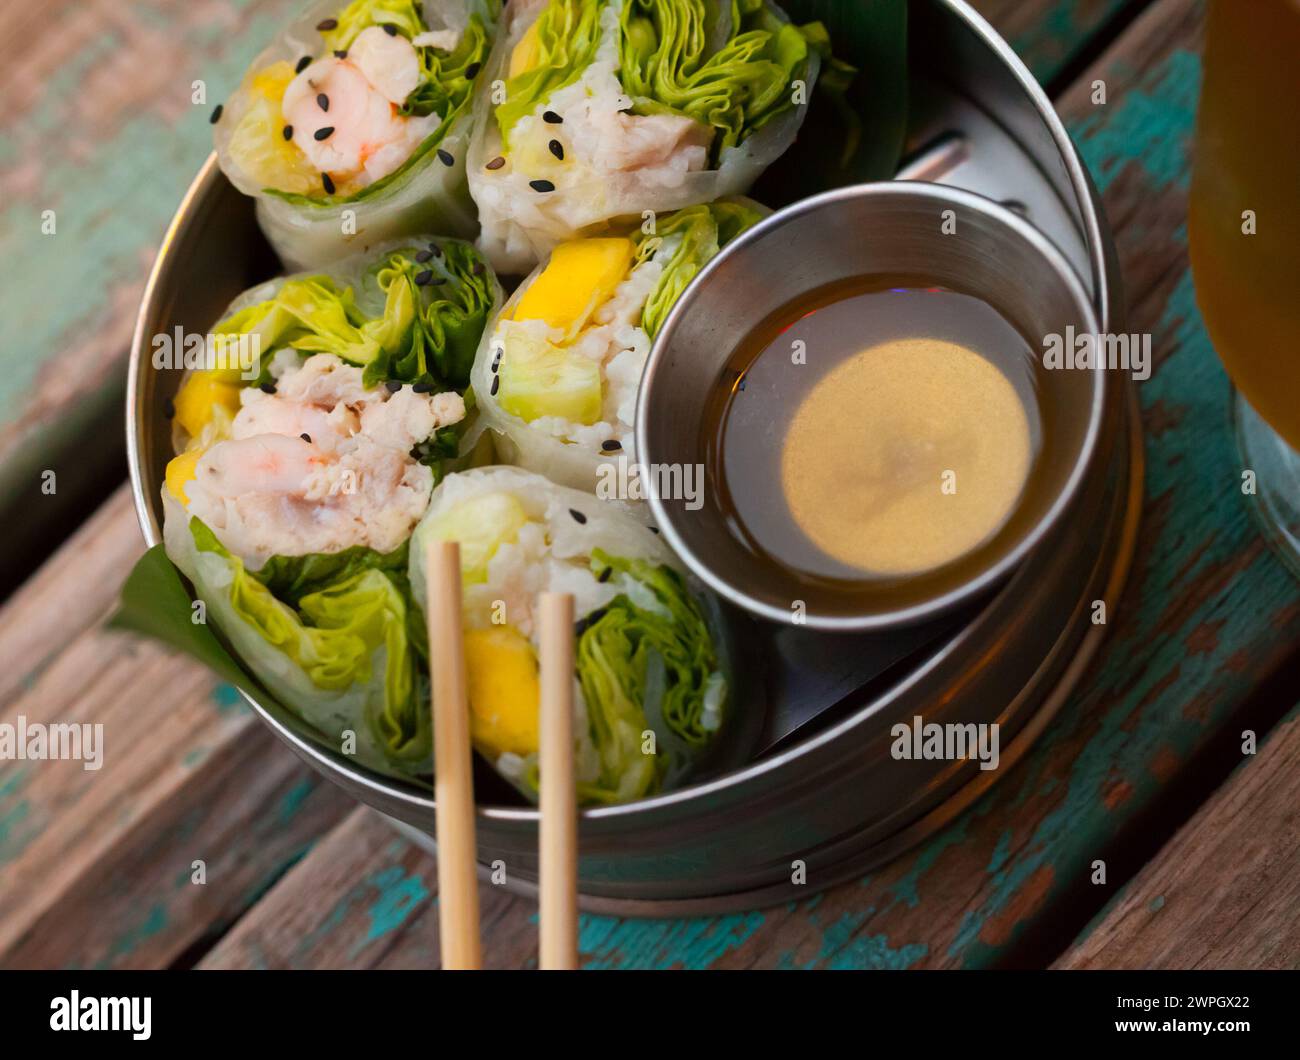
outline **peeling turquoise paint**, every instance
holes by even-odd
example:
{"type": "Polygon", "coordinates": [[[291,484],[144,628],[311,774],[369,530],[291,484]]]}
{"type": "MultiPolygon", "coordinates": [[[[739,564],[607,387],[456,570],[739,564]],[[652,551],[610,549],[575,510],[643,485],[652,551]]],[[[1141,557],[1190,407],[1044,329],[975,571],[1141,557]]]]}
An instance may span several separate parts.
{"type": "Polygon", "coordinates": [[[211,147],[211,128],[206,120],[214,104],[240,81],[245,66],[272,36],[292,4],[286,2],[251,19],[241,34],[231,34],[224,19],[189,25],[175,13],[183,7],[159,8],[154,16],[162,33],[183,34],[176,53],[185,57],[171,81],[176,97],[112,123],[101,138],[68,139],[66,129],[76,126],[82,89],[122,46],[120,31],[109,21],[104,33],[88,38],[43,85],[36,104],[11,120],[0,140],[0,165],[11,169],[29,163],[28,155],[36,151],[39,177],[32,192],[8,197],[0,213],[0,258],[24,264],[0,290],[0,313],[12,333],[25,339],[0,349],[0,424],[12,423],[26,406],[36,375],[52,356],[64,354],[114,315],[115,288],[140,280],[169,219],[211,147]],[[76,290],[75,312],[52,312],[45,291],[76,290]],[[190,104],[191,82],[198,77],[207,82],[209,102],[201,107],[190,104]],[[42,210],[56,210],[56,235],[41,234],[42,210]],[[199,63],[190,52],[207,57],[199,63]]]}
{"type": "Polygon", "coordinates": [[[402,927],[413,910],[429,897],[429,892],[418,874],[405,872],[403,868],[395,866],[367,878],[368,884],[380,891],[379,896],[367,910],[370,923],[367,935],[354,949],[354,954],[366,945],[402,927]]]}
{"type": "Polygon", "coordinates": [[[282,824],[289,824],[299,811],[307,798],[315,789],[315,782],[309,777],[304,777],[297,782],[280,800],[276,808],[276,818],[282,824]]]}
{"type": "Polygon", "coordinates": [[[1066,66],[1087,43],[1091,35],[1134,0],[1092,0],[1083,4],[1078,0],[1061,0],[1027,29],[1016,36],[1009,42],[1040,82],[1049,81],[1066,66]]]}
{"type": "Polygon", "coordinates": [[[31,814],[31,806],[29,800],[23,800],[0,815],[0,865],[16,860],[31,841],[39,834],[40,830],[31,814]]]}
{"type": "Polygon", "coordinates": [[[1152,899],[1148,904],[1149,911],[1153,912],[1158,912],[1165,906],[1165,899],[1163,895],[1158,895],[1152,899]]]}
{"type": "Polygon", "coordinates": [[[1105,193],[1119,173],[1131,164],[1139,167],[1153,185],[1187,187],[1190,174],[1188,150],[1193,133],[1201,79],[1200,56],[1187,50],[1173,51],[1156,75],[1111,97],[1084,120],[1072,124],[1071,131],[1100,191],[1105,193]]]}
{"type": "Polygon", "coordinates": [[[689,969],[706,969],[727,953],[742,946],[766,921],[762,911],[712,918],[701,918],[671,921],[639,920],[584,916],[580,922],[579,948],[584,957],[584,967],[595,969],[610,968],[664,969],[678,967],[689,969]]]}
{"type": "Polygon", "coordinates": [[[113,967],[122,959],[128,957],[143,943],[163,932],[168,925],[167,909],[161,904],[153,904],[142,920],[119,935],[111,945],[106,956],[95,965],[99,968],[113,967]]]}
{"type": "Polygon", "coordinates": [[[238,689],[234,686],[227,683],[219,683],[213,687],[210,696],[212,702],[221,714],[244,712],[248,709],[247,705],[238,689]]]}

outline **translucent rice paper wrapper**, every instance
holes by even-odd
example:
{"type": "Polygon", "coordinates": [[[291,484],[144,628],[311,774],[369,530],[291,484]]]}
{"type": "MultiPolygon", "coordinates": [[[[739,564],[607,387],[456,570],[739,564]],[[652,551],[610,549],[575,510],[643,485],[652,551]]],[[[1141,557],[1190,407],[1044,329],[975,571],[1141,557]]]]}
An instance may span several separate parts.
{"type": "MultiPolygon", "coordinates": [[[[540,194],[530,187],[528,173],[515,173],[510,165],[492,172],[484,167],[502,153],[500,130],[493,115],[493,83],[504,80],[512,52],[546,5],[546,0],[524,0],[511,4],[503,17],[488,64],[476,87],[473,136],[468,157],[470,189],[479,214],[481,249],[499,274],[526,275],[560,242],[598,233],[614,219],[644,216],[645,212],[663,213],[747,192],[760,175],[792,146],[803,122],[821,67],[820,55],[809,50],[805,101],[780,114],[740,145],[723,150],[717,169],[682,174],[674,187],[650,181],[637,169],[609,171],[556,187],[554,192],[540,194]]],[[[618,18],[627,0],[610,0],[601,39],[618,32],[618,18]]],[[[765,6],[784,23],[790,21],[783,11],[769,0],[765,6]]],[[[729,24],[731,4],[723,0],[723,26],[729,24]]]]}
{"type": "MultiPolygon", "coordinates": [[[[627,450],[610,453],[570,442],[535,427],[521,418],[505,411],[492,393],[492,367],[501,345],[496,333],[500,322],[513,316],[516,305],[549,264],[549,254],[518,287],[485,328],[470,380],[476,396],[477,419],[473,435],[490,428],[499,461],[539,473],[558,484],[596,494],[603,500],[620,499],[643,521],[650,518],[643,494],[632,498],[625,495],[629,480],[637,475],[636,452],[627,450]]],[[[737,201],[764,217],[771,215],[770,209],[750,199],[739,197],[737,201]]]]}
{"type": "Polygon", "coordinates": [[[199,552],[189,528],[189,517],[182,505],[163,487],[164,518],[163,535],[167,556],[193,585],[196,598],[204,602],[207,620],[226,638],[241,663],[278,702],[296,714],[319,734],[325,745],[339,752],[347,732],[355,734],[355,760],[368,768],[395,778],[429,774],[432,770],[432,752],[400,764],[385,753],[374,736],[370,719],[384,708],[384,679],[387,651],[381,644],[371,656],[371,678],[365,683],[354,682],[342,691],[320,689],[297,663],[269,643],[237,613],[230,599],[231,574],[226,563],[218,554],[199,552]]]}
{"type": "MultiPolygon", "coordinates": [[[[448,476],[435,490],[428,512],[413,535],[410,551],[410,581],[416,604],[427,613],[427,553],[435,539],[430,529],[441,514],[468,499],[488,493],[509,493],[521,503],[530,519],[545,522],[551,557],[588,562],[596,549],[620,559],[642,560],[671,568],[684,576],[687,589],[702,611],[717,655],[723,682],[717,691],[723,721],[704,748],[688,746],[667,727],[654,702],[662,692],[665,681],[662,664],[647,671],[644,709],[648,725],[655,731],[659,753],[669,752],[672,764],[663,781],[662,791],[679,785],[726,758],[731,765],[746,758],[753,745],[751,726],[734,724],[738,641],[714,598],[699,586],[660,537],[618,505],[601,501],[586,493],[557,485],[540,476],[514,467],[485,467],[448,476]],[[576,511],[586,518],[581,523],[571,514],[576,511]]],[[[592,705],[585,703],[575,675],[575,705],[576,769],[580,783],[591,769],[598,768],[599,749],[594,745],[587,719],[592,705]]],[[[488,582],[464,586],[464,609],[469,625],[484,626],[483,616],[491,615],[500,592],[488,582]]],[[[537,792],[524,778],[533,762],[505,754],[493,766],[528,798],[536,800],[537,792]]],[[[603,607],[594,607],[578,593],[575,600],[575,618],[580,628],[603,607]]],[[[554,591],[573,591],[571,586],[551,584],[554,591]]]]}
{"type": "MultiPolygon", "coordinates": [[[[441,161],[436,150],[429,150],[421,159],[378,192],[359,201],[319,206],[297,204],[266,193],[264,186],[235,162],[229,146],[234,130],[253,104],[250,84],[256,72],[281,59],[294,64],[304,55],[319,57],[323,50],[321,33],[314,27],[323,19],[341,13],[348,0],[316,0],[251,63],[240,86],[225,104],[222,119],[215,128],[214,143],[221,169],[239,190],[254,199],[260,227],[288,270],[311,269],[372,248],[381,242],[418,231],[473,239],[477,232],[476,212],[466,178],[466,161],[476,115],[472,106],[455,119],[437,144],[455,160],[450,168],[441,161]]],[[[431,30],[463,31],[476,11],[490,29],[493,25],[490,0],[423,0],[423,14],[431,30]]]]}

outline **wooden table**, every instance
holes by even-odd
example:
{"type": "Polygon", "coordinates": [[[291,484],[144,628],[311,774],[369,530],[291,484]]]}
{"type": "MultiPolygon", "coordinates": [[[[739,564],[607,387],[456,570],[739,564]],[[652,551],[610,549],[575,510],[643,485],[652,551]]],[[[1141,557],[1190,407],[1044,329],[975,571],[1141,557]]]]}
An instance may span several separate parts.
{"type": "MultiPolygon", "coordinates": [[[[142,543],[123,483],[120,408],[126,343],[143,279],[168,217],[208,148],[207,114],[293,2],[281,0],[110,3],[54,2],[0,7],[0,86],[6,99],[0,144],[0,250],[9,266],[0,293],[0,509],[6,525],[6,585],[18,587],[0,610],[0,721],[102,721],[110,737],[103,770],[89,773],[77,763],[0,763],[0,967],[432,967],[438,959],[434,864],[376,817],[306,770],[247,711],[232,688],[156,647],[102,631],[101,622],[142,543]],[[55,496],[39,491],[44,469],[58,473],[55,496]],[[53,209],[57,233],[42,234],[42,211],[53,209]],[[207,82],[207,103],[190,102],[197,79],[207,82]]],[[[1133,331],[1153,333],[1158,363],[1141,390],[1149,475],[1135,569],[1103,653],[1041,743],[989,795],[932,840],[868,877],[799,903],[761,912],[675,922],[584,917],[580,945],[587,968],[1113,966],[1296,967],[1300,962],[1300,712],[1300,589],[1262,542],[1238,488],[1240,466],[1228,429],[1229,387],[1197,314],[1184,245],[1190,147],[1200,79],[1198,0],[985,0],[976,4],[1004,33],[1054,97],[1099,185],[1118,241],[1133,331]],[[1259,753],[1242,755],[1243,730],[1257,734],[1259,753]],[[1107,104],[1092,105],[1094,80],[1107,82],[1107,104]]],[[[484,886],[485,956],[492,966],[529,967],[537,960],[534,904],[484,886]]]]}

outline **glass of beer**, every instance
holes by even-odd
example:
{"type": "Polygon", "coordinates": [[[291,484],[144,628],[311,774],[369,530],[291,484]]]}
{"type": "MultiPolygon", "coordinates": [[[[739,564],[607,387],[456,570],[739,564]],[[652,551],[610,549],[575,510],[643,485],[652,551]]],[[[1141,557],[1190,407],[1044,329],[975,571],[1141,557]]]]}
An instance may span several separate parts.
{"type": "Polygon", "coordinates": [[[1214,346],[1235,386],[1235,424],[1243,462],[1243,489],[1275,546],[1296,572],[1300,574],[1300,290],[1300,117],[1300,0],[1209,0],[1189,221],[1190,251],[1198,304],[1214,346]]]}

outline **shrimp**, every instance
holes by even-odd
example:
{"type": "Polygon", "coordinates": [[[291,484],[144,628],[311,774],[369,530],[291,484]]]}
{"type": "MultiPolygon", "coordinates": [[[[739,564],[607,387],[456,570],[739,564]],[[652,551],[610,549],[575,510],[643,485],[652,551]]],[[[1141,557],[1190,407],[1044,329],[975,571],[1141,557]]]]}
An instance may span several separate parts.
{"type": "Polygon", "coordinates": [[[397,109],[420,83],[421,73],[417,54],[410,41],[399,35],[391,36],[375,25],[361,32],[343,59],[327,56],[312,62],[286,88],[281,107],[286,124],[292,127],[293,141],[317,170],[364,187],[394,172],[441,122],[439,115],[405,117],[397,109]]]}
{"type": "Polygon", "coordinates": [[[203,520],[229,550],[257,569],[272,555],[301,555],[336,552],[357,545],[389,553],[405,540],[427,507],[433,486],[433,472],[412,457],[411,447],[465,416],[464,400],[454,392],[434,395],[416,392],[413,387],[365,389],[361,369],[329,354],[318,354],[280,375],[274,394],[246,388],[228,439],[211,446],[198,461],[194,480],[186,486],[189,512],[203,520]]]}

